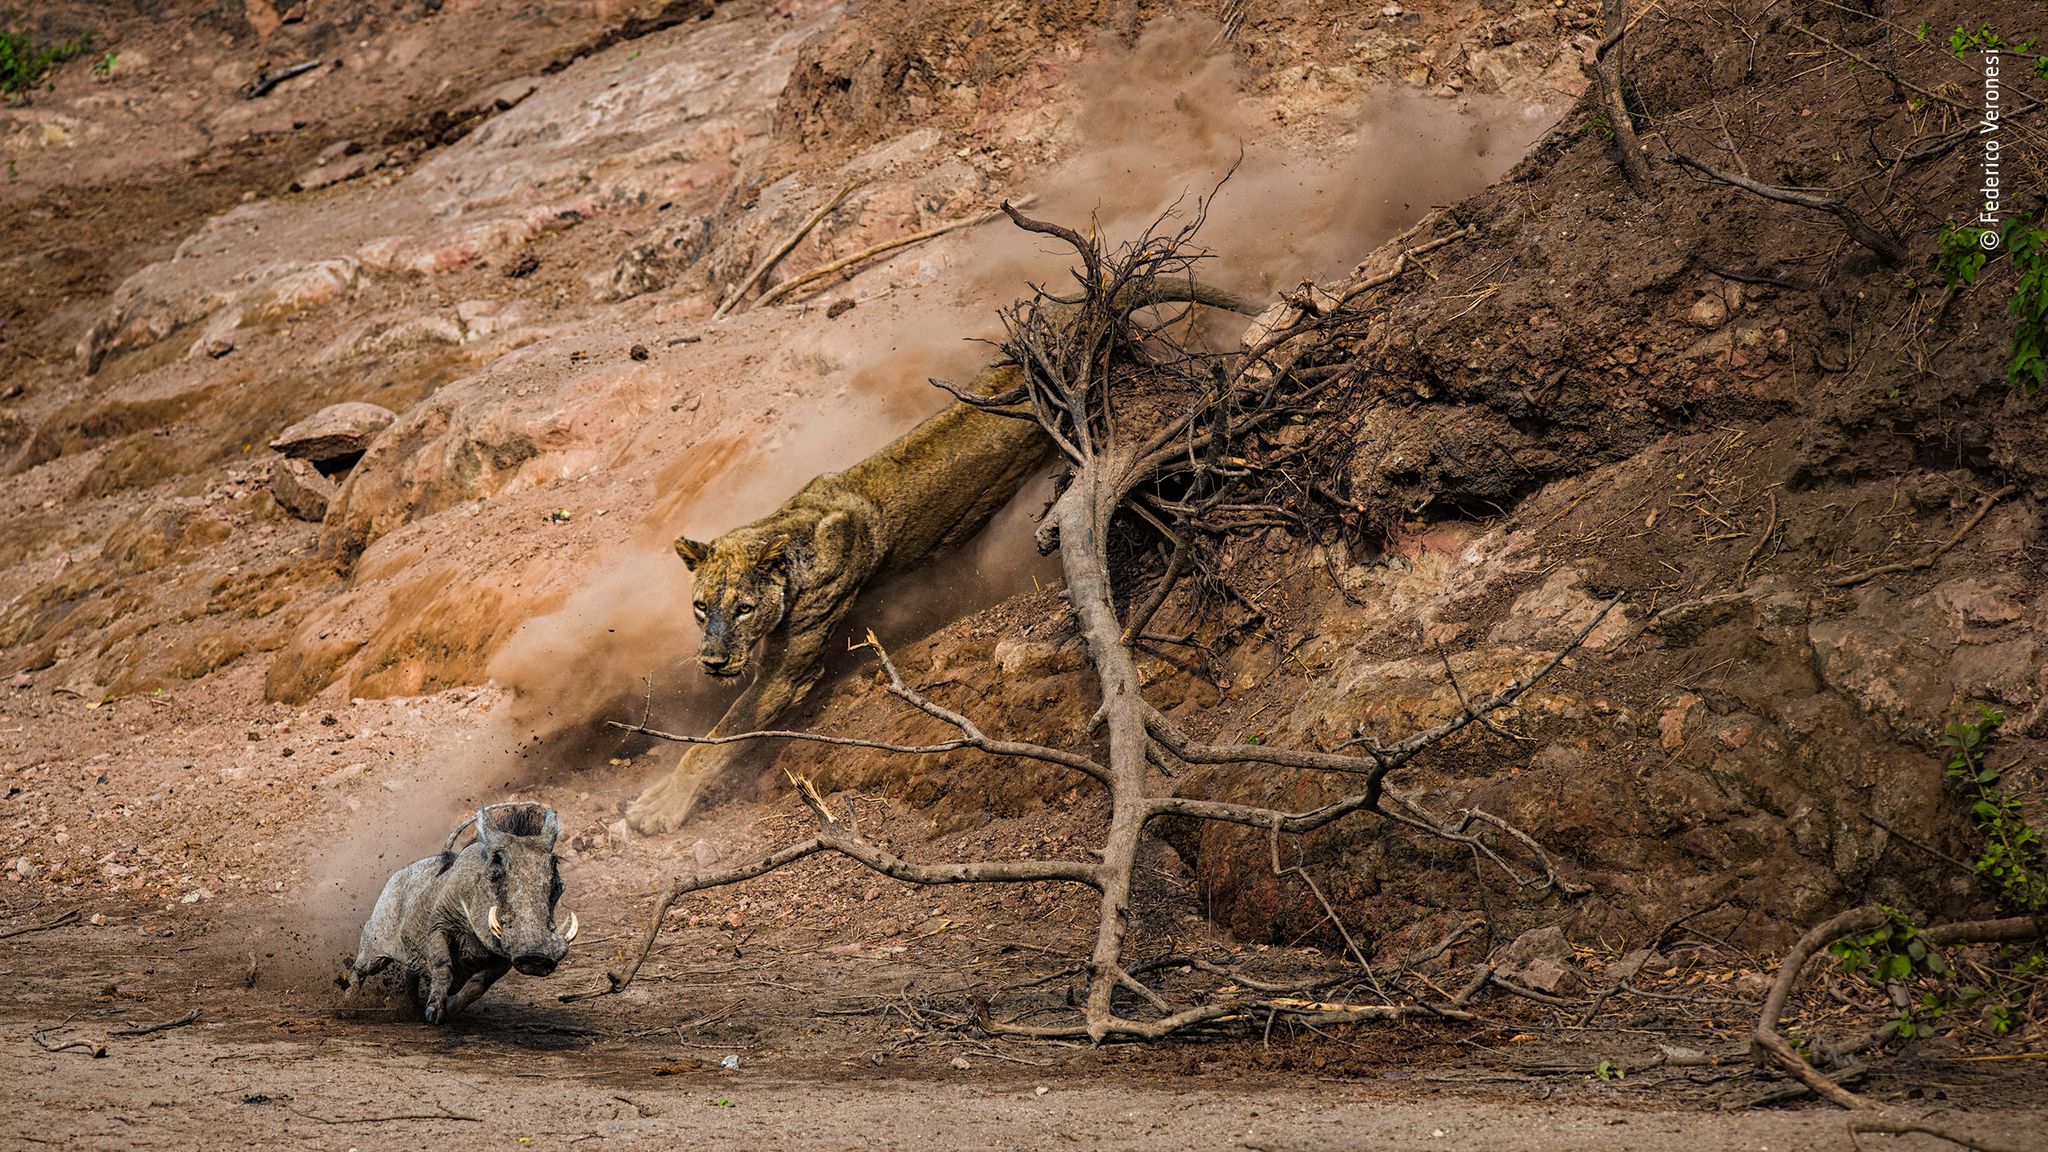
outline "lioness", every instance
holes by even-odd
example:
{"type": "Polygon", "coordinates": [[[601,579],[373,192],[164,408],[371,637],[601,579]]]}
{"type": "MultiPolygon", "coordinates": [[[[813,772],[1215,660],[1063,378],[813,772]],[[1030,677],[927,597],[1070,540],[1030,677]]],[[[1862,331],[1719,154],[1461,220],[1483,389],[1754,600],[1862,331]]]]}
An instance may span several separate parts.
{"type": "MultiPolygon", "coordinates": [[[[772,514],[705,543],[679,537],[674,547],[695,578],[693,613],[703,632],[698,663],[712,677],[733,682],[749,670],[755,644],[765,640],[759,672],[709,733],[715,737],[760,730],[806,695],[821,674],[824,651],[861,590],[870,580],[910,569],[969,540],[1013,496],[1052,447],[1036,424],[956,403],[844,472],[821,474],[772,514]]],[[[744,756],[744,744],[689,746],[673,772],[649,788],[628,807],[627,820],[640,833],[662,833],[682,825],[705,786],[744,756]]],[[[1196,303],[1254,315],[1260,307],[1232,294],[1187,281],[1161,281],[1147,286],[1146,303],[1196,303]]],[[[977,395],[999,395],[1021,384],[1021,369],[1001,361],[984,368],[969,385],[977,395]]]]}

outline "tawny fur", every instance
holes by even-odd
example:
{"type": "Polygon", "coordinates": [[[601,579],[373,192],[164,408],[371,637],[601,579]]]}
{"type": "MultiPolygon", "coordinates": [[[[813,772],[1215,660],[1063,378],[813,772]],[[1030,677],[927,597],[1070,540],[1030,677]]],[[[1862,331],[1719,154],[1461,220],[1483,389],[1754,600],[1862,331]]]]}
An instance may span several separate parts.
{"type": "MultiPolygon", "coordinates": [[[[677,539],[676,550],[694,574],[696,612],[704,634],[699,661],[711,675],[734,680],[748,671],[755,644],[764,641],[759,672],[708,734],[714,737],[767,729],[775,718],[802,700],[821,675],[824,653],[861,589],[874,579],[909,570],[968,541],[1014,495],[1051,450],[1050,440],[1032,420],[998,416],[961,402],[929,418],[883,449],[844,471],[819,475],[774,513],[709,542],[677,539]]],[[[746,755],[747,744],[691,745],[671,773],[644,792],[627,810],[630,824],[643,833],[661,833],[682,825],[706,787],[746,755]]],[[[1148,287],[1148,303],[1193,302],[1253,314],[1259,309],[1238,297],[1194,283],[1159,281],[1148,287]]],[[[1021,384],[1021,369],[1007,361],[985,367],[968,386],[973,395],[997,396],[1021,384]]]]}

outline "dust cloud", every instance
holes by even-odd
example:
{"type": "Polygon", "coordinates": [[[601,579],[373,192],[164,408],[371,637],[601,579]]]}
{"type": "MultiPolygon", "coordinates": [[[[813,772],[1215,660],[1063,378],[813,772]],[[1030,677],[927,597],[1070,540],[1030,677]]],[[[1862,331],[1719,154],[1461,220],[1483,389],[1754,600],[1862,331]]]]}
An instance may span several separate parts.
{"type": "MultiPolygon", "coordinates": [[[[1058,286],[1072,255],[1041,237],[992,226],[977,231],[935,291],[894,293],[825,326],[784,318],[744,335],[765,366],[754,386],[775,397],[775,420],[698,444],[659,474],[645,519],[610,555],[592,558],[562,608],[524,623],[490,665],[491,678],[509,691],[481,728],[446,736],[431,774],[438,792],[365,821],[320,882],[347,911],[325,935],[344,949],[386,874],[435,844],[476,803],[515,797],[584,769],[576,784],[625,802],[680,754],[603,728],[605,719],[641,719],[668,730],[703,731],[725,708],[732,692],[696,672],[688,577],[671,546],[678,533],[706,539],[769,512],[817,473],[855,462],[946,403],[927,376],[964,381],[993,355],[985,341],[1001,335],[996,313],[1035,282],[1058,286]],[[607,768],[611,758],[638,753],[633,769],[607,768]]],[[[1170,208],[1189,215],[1206,198],[1208,213],[1199,241],[1217,255],[1204,274],[1212,281],[1262,299],[1305,280],[1341,278],[1374,248],[1428,212],[1497,180],[1549,126],[1558,111],[1496,98],[1441,99],[1394,89],[1367,94],[1350,106],[1316,111],[1322,145],[1301,151],[1270,140],[1271,100],[1244,93],[1236,65],[1204,19],[1158,20],[1129,48],[1109,42],[1074,75],[1073,158],[1036,180],[1034,215],[1078,226],[1091,218],[1112,242],[1134,237],[1170,208]]],[[[1057,562],[1036,556],[1031,521],[1051,495],[1055,470],[1050,463],[962,556],[867,591],[849,623],[898,644],[1035,585],[1058,581],[1057,562]]]]}
{"type": "MultiPolygon", "coordinates": [[[[1071,255],[1019,231],[981,229],[946,279],[959,288],[883,309],[863,307],[811,333],[763,332],[760,340],[787,345],[771,365],[793,378],[776,421],[737,443],[700,449],[662,478],[655,507],[636,538],[559,611],[524,625],[490,668],[494,679],[514,690],[493,744],[548,749],[549,756],[594,754],[589,728],[601,717],[645,715],[654,723],[699,730],[713,722],[730,696],[695,672],[687,577],[670,544],[678,533],[706,539],[768,512],[818,472],[851,464],[945,404],[927,376],[966,380],[993,354],[983,341],[1001,335],[994,313],[1035,282],[1062,275],[1071,255]]],[[[1555,113],[1498,98],[1440,99],[1389,89],[1322,116],[1332,125],[1325,148],[1310,155],[1267,140],[1265,103],[1244,94],[1233,58],[1218,49],[1213,22],[1172,17],[1156,22],[1128,49],[1110,42],[1076,74],[1075,157],[1038,181],[1038,216],[1074,223],[1093,215],[1111,239],[1134,236],[1170,207],[1189,213],[1235,163],[1237,169],[1212,200],[1200,240],[1215,252],[1214,279],[1262,298],[1305,279],[1341,277],[1375,246],[1438,205],[1474,192],[1506,171],[1553,120],[1555,113]]],[[[961,558],[869,591],[850,623],[900,642],[1057,576],[1057,565],[1034,552],[1031,519],[1051,493],[1049,461],[1042,480],[1013,503],[961,558]]]]}
{"type": "MultiPolygon", "coordinates": [[[[1453,100],[1388,87],[1313,114],[1322,142],[1311,150],[1276,142],[1271,101],[1245,92],[1233,57],[1218,50],[1217,25],[1196,16],[1155,20],[1128,49],[1110,39],[1075,74],[1074,157],[1037,182],[1035,216],[1078,226],[1092,215],[1112,242],[1134,237],[1170,208],[1188,218],[1205,199],[1209,211],[1197,241],[1216,255],[1205,274],[1218,283],[1263,299],[1308,279],[1322,281],[1346,276],[1369,252],[1439,205],[1453,203],[1497,180],[1545,133],[1564,108],[1492,96],[1466,96],[1453,100]]],[[[1070,264],[1070,254],[1040,238],[1010,232],[1004,257],[973,281],[993,306],[1017,294],[1024,278],[1043,279],[1070,264]]]]}

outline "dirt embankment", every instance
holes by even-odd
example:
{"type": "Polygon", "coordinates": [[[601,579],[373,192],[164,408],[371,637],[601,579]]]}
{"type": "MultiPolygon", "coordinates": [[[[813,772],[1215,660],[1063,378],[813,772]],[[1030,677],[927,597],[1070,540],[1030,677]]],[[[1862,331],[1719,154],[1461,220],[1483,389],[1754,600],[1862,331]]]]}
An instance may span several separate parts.
{"type": "MultiPolygon", "coordinates": [[[[243,950],[202,929],[236,925],[261,951],[256,1001],[317,1032],[315,988],[381,880],[478,799],[534,793],[562,809],[593,940],[623,939],[659,875],[766,848],[796,830],[771,808],[739,802],[677,840],[627,839],[615,811],[668,757],[592,728],[605,715],[698,727],[723,705],[680,660],[694,645],[673,534],[710,535],[769,509],[816,471],[854,460],[938,405],[924,378],[971,373],[999,306],[1062,262],[988,225],[896,251],[772,307],[711,314],[766,253],[844,191],[763,285],[1030,194],[1043,214],[1124,233],[1245,157],[1210,214],[1217,280],[1261,293],[1344,275],[1399,231],[1407,244],[1475,229],[1363,303],[1356,338],[1314,354],[1370,366],[1369,390],[1328,436],[1322,474],[1349,522],[1322,539],[1273,531],[1232,545],[1223,572],[1248,598],[1224,613],[1170,601],[1160,624],[1212,645],[1148,659],[1148,682],[1197,735],[1317,746],[1411,731],[1544,658],[1610,594],[1628,601],[1543,690],[1399,782],[1437,811],[1479,804],[1537,835],[1590,895],[1518,902],[1460,852],[1372,822],[1311,836],[1299,857],[1367,948],[1408,955],[1484,909],[1501,937],[1542,922],[1621,953],[1676,917],[1737,947],[1776,941],[1829,907],[1872,897],[1938,913],[1978,900],[1975,881],[1937,857],[1968,852],[1931,739],[1976,702],[2010,712],[2011,787],[2041,791],[2040,405],[2002,383],[2010,262],[1950,295],[1934,267],[1936,230],[1971,203],[1972,152],[1953,136],[1971,76],[1932,39],[1832,5],[1643,13],[1624,49],[1656,188],[1639,198],[1621,182],[1579,65],[1600,30],[1593,7],[1501,2],[1254,7],[1225,30],[1143,5],[897,5],[331,4],[314,1],[101,14],[121,61],[103,82],[75,63],[0,128],[18,183],[0,186],[13,296],[1,318],[0,639],[10,912],[23,924],[83,901],[210,964],[243,950]],[[375,401],[397,418],[347,472],[321,523],[295,519],[272,498],[272,434],[339,400],[375,401]],[[1703,181],[1663,161],[1682,151],[1776,184],[1833,188],[1902,239],[1909,261],[1885,268],[1826,217],[1703,181]],[[233,89],[301,57],[324,63],[254,101],[233,89]],[[1931,567],[1856,579],[1874,567],[1925,556],[1969,525],[1931,567]]],[[[855,624],[880,622],[919,685],[994,731],[1058,742],[1086,739],[1086,670],[1029,536],[1029,497],[943,577],[875,591],[855,624]]],[[[966,964],[1020,932],[1074,933],[1078,905],[1053,895],[927,899],[836,874],[691,912],[680,947],[809,954],[796,980],[813,991],[884,955],[864,995],[914,966],[903,951],[970,918],[978,934],[933,963],[966,964]]],[[[881,799],[903,848],[1075,849],[1101,814],[1071,782],[958,753],[922,761],[764,750],[758,799],[790,768],[881,799]]],[[[1264,835],[1171,828],[1143,941],[1163,945],[1212,922],[1247,944],[1330,941],[1308,889],[1274,875],[1264,835]]],[[[852,658],[796,722],[877,738],[928,737],[852,658]]],[[[1211,772],[1178,781],[1185,794],[1307,806],[1328,795],[1318,780],[1211,772]]],[[[54,1023],[100,974],[91,963],[35,987],[54,1023]]],[[[652,1022],[608,1006],[552,1023],[624,1031],[675,1022],[660,998],[652,1022]]],[[[816,1021],[786,1014],[768,1027],[784,1052],[816,1021]]],[[[859,1061],[881,1041],[862,1031],[827,1054],[859,1061]]],[[[1499,940],[1471,938],[1441,961],[1466,964],[1499,940]]],[[[709,1019],[706,1044],[741,1047],[743,1034],[709,1019]]]]}

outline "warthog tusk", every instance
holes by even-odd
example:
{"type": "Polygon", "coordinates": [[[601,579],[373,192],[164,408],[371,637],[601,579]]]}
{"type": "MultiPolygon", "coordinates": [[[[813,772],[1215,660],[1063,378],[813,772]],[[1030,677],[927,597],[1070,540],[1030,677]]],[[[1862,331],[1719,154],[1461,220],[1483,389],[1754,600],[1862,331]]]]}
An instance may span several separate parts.
{"type": "Polygon", "coordinates": [[[569,916],[569,924],[564,936],[565,944],[573,941],[578,933],[580,927],[577,915],[572,911],[569,916]]]}
{"type": "Polygon", "coordinates": [[[498,913],[498,906],[494,903],[490,908],[487,915],[487,922],[489,930],[494,938],[502,939],[503,935],[498,913]]]}

